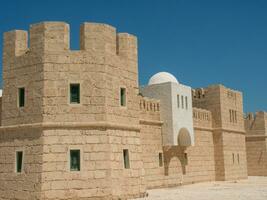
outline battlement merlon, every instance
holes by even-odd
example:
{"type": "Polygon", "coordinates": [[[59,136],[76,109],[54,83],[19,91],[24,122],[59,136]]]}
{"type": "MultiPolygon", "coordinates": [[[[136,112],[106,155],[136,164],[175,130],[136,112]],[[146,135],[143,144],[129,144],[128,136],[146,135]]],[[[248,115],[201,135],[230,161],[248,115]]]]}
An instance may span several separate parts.
{"type": "MultiPolygon", "coordinates": [[[[70,33],[69,24],[62,22],[41,22],[30,26],[30,47],[28,47],[28,32],[24,30],[16,30],[4,33],[4,59],[8,59],[16,56],[20,56],[28,51],[42,54],[44,52],[57,52],[66,51],[70,50],[70,33]]],[[[80,32],[80,49],[83,51],[91,51],[94,53],[101,53],[121,56],[132,60],[137,61],[137,38],[133,35],[126,33],[116,33],[116,29],[110,25],[97,23],[90,23],[86,22],[81,25],[80,32]]]]}

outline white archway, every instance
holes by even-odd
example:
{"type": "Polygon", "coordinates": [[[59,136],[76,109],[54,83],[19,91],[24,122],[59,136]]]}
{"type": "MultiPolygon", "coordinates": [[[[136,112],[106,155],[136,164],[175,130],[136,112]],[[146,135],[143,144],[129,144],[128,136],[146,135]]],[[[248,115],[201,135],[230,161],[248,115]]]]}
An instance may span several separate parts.
{"type": "Polygon", "coordinates": [[[185,128],[181,128],[178,134],[178,145],[181,146],[191,146],[192,144],[190,135],[189,131],[185,128]]]}

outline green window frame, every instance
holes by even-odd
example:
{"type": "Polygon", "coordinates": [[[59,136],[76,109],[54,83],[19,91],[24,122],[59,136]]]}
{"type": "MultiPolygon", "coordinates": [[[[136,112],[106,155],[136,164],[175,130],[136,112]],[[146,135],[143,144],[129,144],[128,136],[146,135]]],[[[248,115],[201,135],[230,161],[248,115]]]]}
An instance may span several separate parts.
{"type": "Polygon", "coordinates": [[[71,149],[70,152],[70,171],[80,171],[81,167],[80,152],[80,150],[78,149],[71,149]]]}
{"type": "Polygon", "coordinates": [[[17,173],[21,173],[22,172],[23,160],[23,151],[16,151],[16,171],[17,173]]]}
{"type": "Polygon", "coordinates": [[[18,106],[20,107],[24,107],[25,105],[25,88],[23,87],[19,88],[18,89],[18,106]]]}
{"type": "Polygon", "coordinates": [[[124,163],[124,167],[125,169],[129,169],[130,167],[129,154],[129,150],[127,149],[123,149],[123,155],[124,163]]]}
{"type": "Polygon", "coordinates": [[[80,84],[78,83],[71,83],[70,86],[70,103],[73,104],[80,104],[80,84]]]}
{"type": "Polygon", "coordinates": [[[120,106],[126,106],[126,88],[120,88],[120,106]]]}

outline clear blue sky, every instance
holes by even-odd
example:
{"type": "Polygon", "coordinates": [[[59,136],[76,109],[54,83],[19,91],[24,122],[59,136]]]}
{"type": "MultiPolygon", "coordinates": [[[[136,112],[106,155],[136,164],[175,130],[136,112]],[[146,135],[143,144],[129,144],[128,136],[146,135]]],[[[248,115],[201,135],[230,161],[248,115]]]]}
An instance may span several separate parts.
{"type": "MultiPolygon", "coordinates": [[[[67,21],[71,27],[71,46],[74,50],[79,48],[79,27],[82,22],[86,21],[107,23],[116,27],[118,32],[127,32],[137,35],[139,39],[139,79],[141,85],[146,84],[150,76],[159,71],[167,71],[175,75],[180,82],[195,87],[202,87],[210,84],[221,83],[229,87],[240,90],[244,93],[244,105],[245,111],[267,110],[267,0],[261,0],[134,0],[45,0],[41,1],[33,0],[1,0],[0,15],[0,33],[14,29],[28,29],[30,24],[46,20],[67,21]]],[[[2,42],[0,43],[0,53],[2,53],[2,42]]]]}

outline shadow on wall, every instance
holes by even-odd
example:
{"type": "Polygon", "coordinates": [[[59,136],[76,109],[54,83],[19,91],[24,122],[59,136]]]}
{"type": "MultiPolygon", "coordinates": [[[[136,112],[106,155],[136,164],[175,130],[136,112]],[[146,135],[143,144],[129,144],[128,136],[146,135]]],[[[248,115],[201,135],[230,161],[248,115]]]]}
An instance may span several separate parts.
{"type": "Polygon", "coordinates": [[[186,172],[186,167],[188,159],[187,157],[186,148],[189,146],[191,146],[191,139],[189,131],[185,128],[181,128],[179,131],[178,138],[177,136],[178,144],[180,146],[173,146],[165,147],[164,150],[164,157],[165,167],[164,172],[166,176],[168,176],[170,167],[171,161],[173,158],[177,158],[180,162],[181,168],[182,168],[182,172],[185,176],[186,172]]]}
{"type": "MultiPolygon", "coordinates": [[[[182,168],[182,172],[184,176],[186,173],[187,157],[187,153],[185,152],[186,148],[187,147],[179,146],[172,146],[170,147],[164,147],[164,172],[165,176],[168,176],[169,174],[169,170],[171,166],[170,165],[173,158],[177,158],[180,162],[182,168]]],[[[175,169],[179,170],[178,168],[175,169]]]]}

